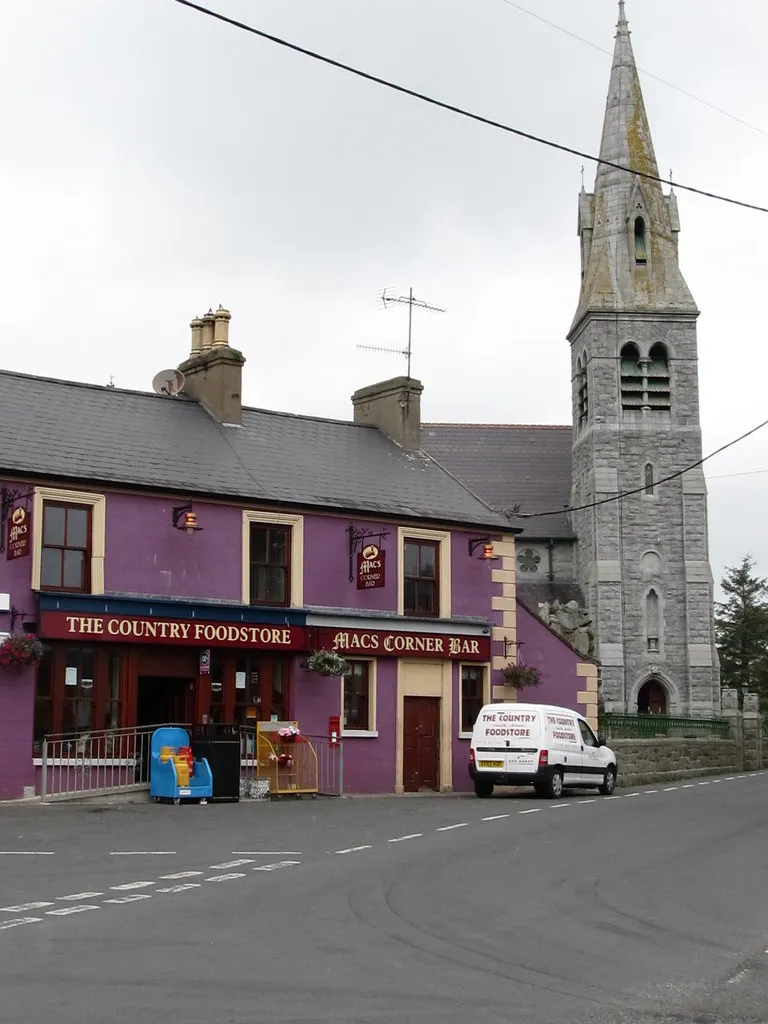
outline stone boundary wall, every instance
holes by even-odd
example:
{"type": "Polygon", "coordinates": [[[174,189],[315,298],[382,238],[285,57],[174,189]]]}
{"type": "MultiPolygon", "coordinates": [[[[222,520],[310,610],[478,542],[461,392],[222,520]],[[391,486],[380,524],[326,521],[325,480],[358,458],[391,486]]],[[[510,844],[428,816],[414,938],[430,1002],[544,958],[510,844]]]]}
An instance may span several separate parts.
{"type": "Polygon", "coordinates": [[[729,774],[740,770],[740,754],[736,740],[706,739],[661,738],[657,739],[608,739],[608,745],[616,752],[618,763],[617,786],[627,787],[710,775],[729,774]]]}

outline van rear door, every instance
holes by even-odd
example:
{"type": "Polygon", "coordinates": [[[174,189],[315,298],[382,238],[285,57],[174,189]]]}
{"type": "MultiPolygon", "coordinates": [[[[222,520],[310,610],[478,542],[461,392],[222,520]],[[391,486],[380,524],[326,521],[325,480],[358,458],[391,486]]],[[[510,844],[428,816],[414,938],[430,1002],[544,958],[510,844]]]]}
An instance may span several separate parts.
{"type": "Polygon", "coordinates": [[[482,710],[475,724],[472,743],[475,750],[476,768],[480,771],[515,773],[528,773],[535,770],[538,763],[538,752],[541,732],[540,715],[537,710],[517,710],[506,705],[490,705],[482,710]]]}

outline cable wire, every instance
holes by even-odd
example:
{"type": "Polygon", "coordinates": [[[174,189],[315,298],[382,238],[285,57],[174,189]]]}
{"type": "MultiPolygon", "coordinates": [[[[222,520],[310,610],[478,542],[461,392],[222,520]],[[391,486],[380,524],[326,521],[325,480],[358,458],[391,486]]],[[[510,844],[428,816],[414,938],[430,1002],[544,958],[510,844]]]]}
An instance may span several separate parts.
{"type": "Polygon", "coordinates": [[[217,12],[189,0],[172,0],[183,6],[288,49],[399,93],[527,140],[586,160],[711,199],[758,212],[768,213],[768,208],[698,188],[612,162],[522,130],[427,95],[336,60],[217,12]]]}
{"type": "MultiPolygon", "coordinates": [[[[647,77],[656,81],[754,131],[768,137],[768,131],[728,111],[653,73],[638,67],[638,71],[647,77]]],[[[612,56],[612,51],[597,44],[530,10],[511,0],[501,0],[507,5],[549,26],[581,43],[606,55],[612,56]]]]}
{"type": "MultiPolygon", "coordinates": [[[[514,509],[507,511],[508,518],[529,519],[566,514],[594,508],[617,501],[646,491],[646,484],[636,488],[616,494],[600,500],[576,506],[567,506],[542,512],[532,513],[522,513],[514,509]]],[[[744,440],[768,425],[767,419],[738,437],[706,455],[699,460],[674,473],[653,482],[654,488],[678,478],[702,465],[710,459],[744,440]]]]}

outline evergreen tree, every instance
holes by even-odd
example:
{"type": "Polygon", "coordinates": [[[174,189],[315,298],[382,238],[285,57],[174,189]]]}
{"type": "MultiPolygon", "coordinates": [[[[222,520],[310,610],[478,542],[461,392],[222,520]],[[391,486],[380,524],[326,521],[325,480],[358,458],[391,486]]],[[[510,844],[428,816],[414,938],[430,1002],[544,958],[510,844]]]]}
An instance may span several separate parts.
{"type": "Polygon", "coordinates": [[[768,580],[754,575],[755,563],[751,555],[746,555],[739,566],[727,568],[721,585],[727,599],[716,604],[715,625],[716,640],[720,659],[722,686],[737,688],[741,705],[744,691],[759,692],[763,707],[768,696],[768,580]]]}

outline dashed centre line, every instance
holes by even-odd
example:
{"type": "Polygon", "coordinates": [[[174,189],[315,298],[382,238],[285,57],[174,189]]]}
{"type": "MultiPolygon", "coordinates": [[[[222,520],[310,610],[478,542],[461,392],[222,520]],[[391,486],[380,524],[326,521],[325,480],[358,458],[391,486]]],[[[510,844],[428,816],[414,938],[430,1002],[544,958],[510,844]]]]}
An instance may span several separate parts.
{"type": "Polygon", "coordinates": [[[540,808],[534,808],[530,809],[522,810],[516,813],[523,815],[526,814],[537,813],[542,809],[540,808]]]}
{"type": "Polygon", "coordinates": [[[646,795],[656,794],[659,792],[658,789],[652,789],[644,791],[646,795]]]}
{"type": "Polygon", "coordinates": [[[54,905],[53,902],[39,901],[37,902],[30,902],[12,906],[0,907],[0,911],[12,913],[23,913],[31,910],[35,910],[54,905]]]}
{"type": "Polygon", "coordinates": [[[576,802],[579,804],[588,804],[595,803],[597,799],[593,798],[589,798],[591,799],[583,799],[576,802]]]}
{"type": "Polygon", "coordinates": [[[483,821],[494,821],[509,818],[510,814],[506,813],[502,814],[488,816],[481,819],[483,821]]]}
{"type": "MultiPolygon", "coordinates": [[[[347,854],[353,852],[357,852],[373,848],[369,845],[362,845],[360,846],[352,847],[340,850],[335,851],[336,854],[347,854]]],[[[258,868],[253,870],[259,870],[258,868]]]]}
{"type": "Polygon", "coordinates": [[[156,890],[159,893],[177,893],[201,887],[201,883],[180,883],[180,884],[168,887],[160,888],[156,890]]]}
{"type": "Polygon", "coordinates": [[[678,790],[681,787],[675,786],[669,786],[671,787],[666,787],[663,792],[669,792],[678,790]]]}
{"type": "Polygon", "coordinates": [[[232,872],[213,876],[211,876],[205,879],[206,882],[222,882],[245,877],[245,873],[232,872]]]}
{"type": "Polygon", "coordinates": [[[132,890],[150,887],[154,886],[155,883],[150,881],[137,881],[135,882],[125,883],[118,885],[110,886],[110,889],[118,891],[132,890]]]}
{"type": "Polygon", "coordinates": [[[11,920],[6,922],[0,923],[0,931],[9,929],[23,925],[40,922],[43,918],[33,917],[24,917],[11,920]]]}
{"type": "Polygon", "coordinates": [[[59,901],[78,901],[96,898],[104,895],[104,892],[94,891],[83,892],[60,897],[56,897],[59,901]]]}
{"type": "Polygon", "coordinates": [[[242,859],[238,859],[209,866],[211,870],[224,870],[229,869],[247,864],[253,863],[252,858],[246,858],[242,859]]]}
{"type": "MultiPolygon", "coordinates": [[[[290,866],[298,866],[302,862],[296,861],[282,861],[259,866],[252,869],[254,871],[266,871],[268,872],[290,866]]],[[[372,847],[361,847],[361,849],[370,848],[372,847]]],[[[348,851],[338,851],[341,852],[350,852],[348,851]]]]}
{"type": "Polygon", "coordinates": [[[469,824],[465,822],[463,823],[459,823],[447,826],[438,827],[435,831],[443,832],[465,827],[469,824]]]}
{"type": "Polygon", "coordinates": [[[159,876],[163,880],[174,880],[199,876],[204,874],[204,872],[191,870],[193,871],[182,871],[159,876]]]}
{"type": "Polygon", "coordinates": [[[68,916],[74,914],[101,909],[98,905],[81,904],[75,906],[60,908],[54,910],[46,911],[46,915],[63,916],[68,916]]]}
{"type": "Polygon", "coordinates": [[[104,900],[104,903],[109,904],[124,904],[152,898],[151,894],[141,893],[133,893],[120,897],[112,898],[104,900]]]}
{"type": "Polygon", "coordinates": [[[416,838],[423,837],[423,833],[415,833],[406,835],[400,837],[387,840],[388,843],[397,843],[402,842],[416,838]]]}

